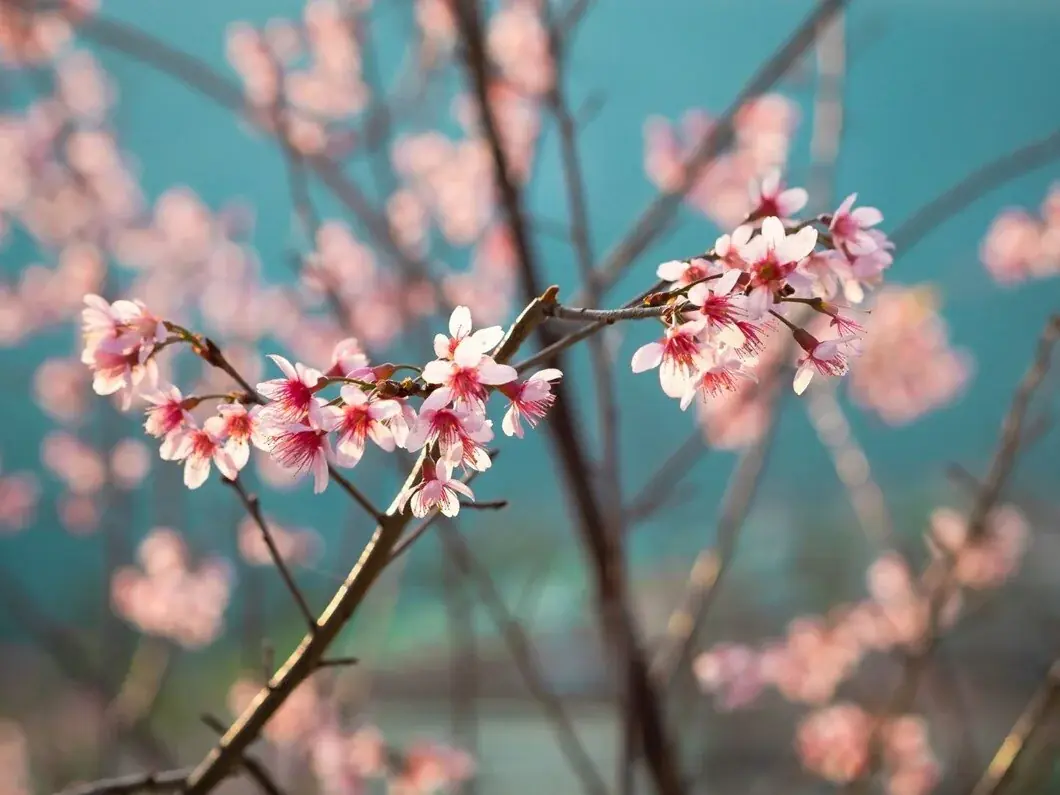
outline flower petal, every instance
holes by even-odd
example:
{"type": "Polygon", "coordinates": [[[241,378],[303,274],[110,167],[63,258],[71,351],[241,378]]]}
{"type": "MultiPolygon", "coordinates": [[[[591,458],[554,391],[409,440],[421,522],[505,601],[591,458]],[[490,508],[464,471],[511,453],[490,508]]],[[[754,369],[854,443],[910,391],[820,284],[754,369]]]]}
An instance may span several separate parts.
{"type": "Polygon", "coordinates": [[[657,367],[662,362],[664,349],[663,345],[656,341],[648,343],[637,350],[634,355],[631,362],[632,372],[639,373],[657,367]]]}

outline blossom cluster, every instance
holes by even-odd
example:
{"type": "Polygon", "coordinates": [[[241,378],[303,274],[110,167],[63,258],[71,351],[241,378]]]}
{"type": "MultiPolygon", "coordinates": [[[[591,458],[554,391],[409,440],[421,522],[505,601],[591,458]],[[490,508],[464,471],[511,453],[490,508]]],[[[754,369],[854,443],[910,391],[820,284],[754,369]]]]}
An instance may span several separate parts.
{"type": "Polygon", "coordinates": [[[809,198],[802,188],[786,188],[775,171],[753,188],[754,201],[748,222],[718,239],[711,250],[698,257],[665,262],[658,267],[658,276],[670,285],[668,296],[681,296],[682,302],[663,314],[664,336],[638,349],[631,363],[635,373],[658,367],[662,390],[686,409],[698,395],[704,402],[725,392],[737,391],[742,380],[756,380],[755,367],[766,346],[765,339],[778,321],[789,329],[802,352],[793,384],[801,395],[816,374],[839,377],[848,371],[850,358],[859,354],[864,328],[851,315],[851,306],[834,302],[841,292],[847,302],[861,303],[865,287],[875,287],[892,261],[892,244],[876,227],[883,215],[874,207],[855,207],[856,195],[849,196],[835,212],[797,223],[791,218],[809,198]],[[786,316],[795,305],[807,306],[826,319],[831,337],[820,339],[786,316]]]}
{"type": "MultiPolygon", "coordinates": [[[[363,791],[371,779],[386,779],[389,792],[414,794],[444,791],[471,778],[476,770],[473,758],[462,750],[431,741],[417,741],[400,750],[389,747],[380,731],[374,725],[363,723],[352,729],[344,728],[336,704],[323,696],[312,679],[296,687],[263,730],[264,736],[278,748],[292,757],[306,762],[324,795],[335,795],[363,791]]],[[[241,677],[229,689],[228,702],[233,715],[240,715],[260,690],[260,684],[241,677]]]]}
{"type": "Polygon", "coordinates": [[[193,567],[186,544],[177,532],[168,528],[156,528],[142,541],[137,553],[142,568],[129,566],[116,569],[111,584],[111,598],[115,612],[147,634],[165,637],[187,648],[201,648],[216,639],[223,627],[223,619],[233,584],[230,566],[223,559],[211,558],[193,567]]]}
{"type": "MultiPolygon", "coordinates": [[[[1016,571],[1028,540],[1027,521],[1015,507],[1005,504],[988,513],[981,536],[972,539],[968,520],[954,509],[939,509],[932,514],[926,541],[934,554],[948,558],[951,587],[933,604],[931,568],[919,582],[902,556],[894,552],[883,553],[867,571],[868,598],[855,604],[838,606],[825,616],[798,617],[789,624],[785,638],[767,642],[758,648],[724,641],[698,656],[692,667],[703,691],[713,694],[720,709],[733,710],[751,706],[770,685],[786,700],[815,707],[799,726],[795,744],[806,768],[833,782],[846,783],[861,775],[869,762],[874,720],[857,705],[831,703],[840,685],[851,677],[868,654],[896,649],[915,650],[924,642],[932,628],[933,610],[940,626],[952,626],[961,610],[962,590],[975,591],[998,587],[1016,571]]],[[[906,716],[892,719],[879,728],[890,795],[920,795],[932,790],[940,773],[921,719],[906,716]]]]}
{"type": "Polygon", "coordinates": [[[980,254],[983,263],[995,280],[1002,284],[1011,285],[1033,278],[1046,278],[1060,273],[1060,184],[1052,186],[1041,206],[1039,219],[1022,209],[1010,209],[1003,212],[995,219],[981,245],[980,254]]]}
{"type": "Polygon", "coordinates": [[[401,503],[421,518],[436,507],[449,517],[459,512],[459,497],[475,498],[466,484],[454,477],[454,469],[483,472],[492,464],[486,445],[494,438],[493,423],[486,415],[486,404],[492,393],[499,393],[509,403],[500,427],[509,436],[523,436],[523,421],[533,427],[555,401],[551,385],[563,375],[556,369],[545,369],[522,381],[512,366],[497,362],[490,354],[505,336],[499,325],[474,331],[469,309],[457,306],[450,318],[449,335],[439,334],[434,339],[435,359],[422,366],[382,364],[372,367],[354,339],[342,341],[336,347],[326,372],[274,354],[269,357],[279,370],[280,376],[258,383],[253,392],[210,396],[224,400],[200,425],[191,411],[208,398],[183,395],[178,386],[160,382],[154,355],[166,345],[189,343],[203,358],[227,372],[231,367],[213,344],[153,315],[142,303],[122,300],[111,303],[89,294],[83,314],[84,361],[94,373],[93,387],[98,394],[120,393],[127,408],[136,394],[147,401],[145,431],[160,441],[160,457],[184,463],[184,484],[193,490],[204,483],[213,467],[232,481],[248,463],[252,446],[263,450],[282,467],[300,475],[312,474],[317,494],[327,487],[332,466],[351,468],[359,463],[369,442],[384,451],[429,449],[419,482],[401,494],[401,503]],[[391,378],[400,369],[414,369],[416,377],[397,382],[391,378]],[[330,386],[340,387],[338,396],[330,399],[320,396],[330,386]],[[423,398],[417,411],[412,399],[423,398]]]}
{"type": "Polygon", "coordinates": [[[941,767],[930,745],[925,721],[917,715],[903,715],[886,719],[877,729],[873,717],[855,704],[844,702],[813,711],[800,722],[796,736],[796,750],[805,768],[836,784],[848,784],[866,773],[869,767],[874,736],[879,736],[887,795],[925,795],[933,790],[941,778],[941,767]]]}

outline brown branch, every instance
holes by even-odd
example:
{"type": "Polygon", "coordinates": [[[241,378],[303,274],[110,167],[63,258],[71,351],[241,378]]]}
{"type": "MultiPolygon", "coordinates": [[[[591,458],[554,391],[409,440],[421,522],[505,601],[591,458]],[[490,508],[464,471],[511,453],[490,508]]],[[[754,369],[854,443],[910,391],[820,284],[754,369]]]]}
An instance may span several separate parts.
{"type": "MultiPolygon", "coordinates": [[[[555,387],[557,398],[549,423],[550,436],[560,458],[564,479],[579,515],[583,539],[593,563],[599,612],[606,636],[615,647],[623,666],[623,677],[629,679],[631,709],[636,719],[649,769],[660,792],[669,795],[683,791],[679,769],[670,743],[661,709],[634,626],[629,604],[624,562],[619,539],[608,531],[605,518],[588,477],[584,447],[567,397],[571,391],[566,379],[555,387]]],[[[490,149],[498,198],[511,230],[519,267],[524,295],[529,302],[540,295],[539,274],[533,246],[526,229],[520,192],[510,176],[506,157],[489,100],[489,63],[477,0],[458,0],[454,7],[462,39],[465,68],[479,107],[481,124],[490,149]]],[[[538,328],[543,348],[557,341],[545,325],[538,328]]]]}
{"type": "Polygon", "coordinates": [[[474,555],[466,541],[453,525],[442,517],[439,534],[444,547],[455,563],[474,583],[488,615],[506,643],[531,695],[541,706],[557,735],[560,750],[581,782],[585,791],[597,795],[607,795],[608,789],[583,745],[560,699],[549,687],[544,678],[537,655],[523,627],[509,611],[488,570],[474,555]]]}
{"type": "MultiPolygon", "coordinates": [[[[283,793],[263,764],[252,757],[245,756],[240,760],[247,776],[253,780],[266,795],[283,795],[283,793]]],[[[219,735],[224,735],[225,725],[216,717],[210,714],[200,716],[205,724],[219,735]]]]}
{"type": "Polygon", "coordinates": [[[72,786],[61,791],[56,795],[130,795],[141,792],[156,793],[180,792],[191,769],[179,769],[170,771],[128,775],[72,786]]]}
{"type": "Polygon", "coordinates": [[[1053,663],[1043,683],[1030,700],[1004,740],[981,778],[972,791],[970,795],[993,795],[1002,790],[1011,779],[1016,765],[1031,740],[1042,727],[1048,716],[1060,707],[1060,661],[1053,663]]]}
{"type": "Polygon", "coordinates": [[[261,510],[260,501],[257,496],[248,493],[238,476],[235,480],[223,479],[238,495],[248,514],[258,527],[274,564],[281,576],[287,588],[312,633],[316,628],[316,620],[314,615],[277,546],[261,510]]]}
{"type": "MultiPolygon", "coordinates": [[[[205,795],[218,785],[234,767],[267,722],[299,684],[316,670],[326,650],[362,603],[369,590],[389,563],[400,538],[411,517],[411,513],[400,511],[404,492],[413,486],[419,478],[428,452],[426,447],[410,471],[402,487],[386,511],[360,557],[315,624],[315,630],[308,633],[282,666],[272,677],[188,778],[185,795],[205,795]]],[[[540,323],[540,316],[529,307],[516,321],[516,325],[540,323]]],[[[505,362],[517,349],[510,345],[497,356],[498,361],[505,362]]],[[[506,340],[525,338],[524,330],[512,327],[506,340]]]]}

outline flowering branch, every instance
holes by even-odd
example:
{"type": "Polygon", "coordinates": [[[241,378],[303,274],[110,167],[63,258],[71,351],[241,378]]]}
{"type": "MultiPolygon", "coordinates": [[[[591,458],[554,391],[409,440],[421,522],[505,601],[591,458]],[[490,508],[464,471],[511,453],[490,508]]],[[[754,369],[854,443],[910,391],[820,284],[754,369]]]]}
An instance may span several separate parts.
{"type": "Polygon", "coordinates": [[[240,479],[237,477],[230,480],[226,478],[224,482],[230,486],[238,495],[246,510],[260,530],[270,556],[284,583],[299,609],[311,632],[315,631],[316,623],[315,617],[276,544],[261,511],[260,501],[256,495],[249,494],[240,479]]]}

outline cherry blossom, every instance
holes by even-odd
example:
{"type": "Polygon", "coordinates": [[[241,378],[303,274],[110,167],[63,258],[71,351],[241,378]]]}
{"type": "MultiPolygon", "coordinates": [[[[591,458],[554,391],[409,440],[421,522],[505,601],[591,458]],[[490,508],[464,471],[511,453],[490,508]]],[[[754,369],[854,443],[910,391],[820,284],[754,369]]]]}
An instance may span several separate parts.
{"type": "Polygon", "coordinates": [[[715,270],[708,259],[697,257],[686,260],[672,260],[661,263],[657,268],[657,276],[670,284],[670,290],[688,286],[707,277],[715,270]]]}
{"type": "Polygon", "coordinates": [[[796,736],[796,747],[800,760],[805,767],[828,781],[838,784],[849,783],[861,775],[868,766],[873,728],[873,718],[856,704],[842,703],[826,707],[810,714],[799,723],[796,736]]]}
{"type": "Polygon", "coordinates": [[[745,363],[734,350],[718,348],[702,359],[699,368],[687,383],[680,399],[680,405],[682,412],[688,408],[698,394],[705,401],[722,393],[735,391],[741,378],[754,380],[755,376],[747,367],[745,363]]]}
{"type": "Polygon", "coordinates": [[[751,198],[755,208],[749,215],[753,218],[761,218],[773,216],[783,219],[789,218],[804,208],[808,201],[808,194],[806,190],[801,188],[786,188],[782,180],[780,171],[775,169],[767,173],[761,181],[753,186],[751,198]]]}
{"type": "Polygon", "coordinates": [[[674,398],[680,397],[686,392],[689,381],[703,359],[700,338],[707,326],[707,321],[700,319],[676,325],[668,325],[663,336],[660,340],[648,343],[637,350],[634,354],[631,367],[635,374],[658,367],[661,386],[665,394],[674,398]]]}
{"type": "Polygon", "coordinates": [[[301,476],[308,472],[312,473],[314,481],[314,493],[320,493],[326,489],[329,481],[329,460],[333,455],[328,434],[337,428],[342,420],[342,412],[336,407],[328,405],[320,399],[315,399],[303,422],[276,425],[268,431],[270,453],[281,466],[301,476]]]}
{"type": "Polygon", "coordinates": [[[227,403],[217,406],[218,416],[223,422],[218,425],[220,435],[224,440],[224,448],[237,470],[241,470],[248,464],[251,445],[259,449],[268,449],[268,436],[262,418],[263,406],[254,406],[249,409],[241,403],[227,403]]]}
{"type": "Polygon", "coordinates": [[[871,234],[870,230],[884,219],[882,214],[876,207],[860,207],[852,209],[857,198],[857,193],[848,196],[832,216],[829,226],[829,231],[836,245],[853,256],[868,254],[881,248],[879,238],[871,234]]]}
{"type": "Polygon", "coordinates": [[[806,354],[800,360],[794,380],[794,390],[796,394],[802,394],[817,373],[828,376],[842,376],[849,370],[848,357],[857,350],[856,342],[858,338],[854,336],[845,336],[821,342],[804,330],[796,329],[794,338],[806,354]]]}
{"type": "Polygon", "coordinates": [[[475,774],[475,764],[473,758],[464,751],[437,743],[420,741],[410,746],[404,751],[401,767],[390,777],[389,790],[393,795],[422,795],[428,793],[448,790],[452,787],[470,779],[475,774]]]}
{"type": "Polygon", "coordinates": [[[28,472],[16,472],[0,477],[0,532],[16,532],[25,528],[32,518],[40,495],[40,486],[35,476],[28,472]]]}
{"type": "Polygon", "coordinates": [[[144,425],[145,431],[151,436],[162,439],[160,455],[163,460],[174,460],[176,452],[188,430],[194,426],[194,419],[185,407],[185,400],[179,389],[173,385],[167,385],[141,395],[149,405],[145,410],[146,419],[144,425]]]}
{"type": "Polygon", "coordinates": [[[488,395],[488,387],[506,384],[516,379],[517,373],[513,367],[495,362],[493,358],[483,353],[478,342],[469,338],[458,343],[453,353],[453,359],[437,359],[430,362],[423,369],[422,377],[428,383],[442,386],[433,394],[443,393],[447,401],[466,406],[473,411],[482,412],[488,395]]]}
{"type": "Polygon", "coordinates": [[[184,461],[184,483],[190,489],[195,489],[201,486],[209,476],[211,463],[217,466],[219,472],[228,479],[236,479],[239,469],[226,449],[222,436],[225,424],[224,418],[215,416],[208,419],[202,428],[191,428],[182,437],[173,454],[173,460],[184,461]]]}
{"type": "Polygon", "coordinates": [[[465,306],[457,306],[451,314],[449,321],[449,337],[438,333],[434,339],[434,350],[438,360],[453,360],[457,349],[462,342],[466,340],[473,344],[473,348],[484,354],[494,349],[500,342],[504,335],[504,330],[499,326],[492,326],[472,332],[473,325],[470,310],[465,306]]]}
{"type": "Polygon", "coordinates": [[[556,399],[552,391],[552,383],[562,378],[562,372],[555,368],[548,368],[537,372],[522,382],[514,381],[499,387],[499,391],[511,401],[502,421],[502,431],[509,436],[523,437],[522,421],[525,420],[532,428],[536,427],[538,421],[545,416],[556,399]]]}
{"type": "Polygon", "coordinates": [[[751,319],[756,320],[764,315],[774,303],[774,293],[785,285],[788,278],[792,275],[800,261],[812,252],[817,242],[819,232],[810,225],[788,235],[781,221],[773,215],[763,220],[760,234],[749,241],[740,251],[740,255],[748,264],[750,276],[747,310],[751,319]]]}
{"type": "Polygon", "coordinates": [[[443,457],[454,457],[453,465],[459,465],[479,471],[485,471],[492,463],[483,445],[493,438],[492,423],[481,414],[474,413],[463,406],[450,406],[449,394],[444,388],[436,390],[424,400],[419,413],[405,441],[406,450],[415,451],[427,444],[436,442],[443,457]]]}
{"type": "Polygon", "coordinates": [[[319,371],[299,363],[292,365],[286,358],[272,353],[269,358],[279,367],[283,374],[282,378],[273,379],[257,384],[256,388],[259,393],[271,401],[267,408],[268,421],[296,423],[305,418],[314,400],[314,394],[322,375],[319,371]]]}
{"type": "Polygon", "coordinates": [[[336,461],[342,466],[353,467],[359,462],[364,453],[366,442],[369,438],[383,450],[392,451],[395,446],[394,435],[387,422],[400,415],[403,407],[395,401],[380,399],[374,395],[369,395],[354,385],[346,385],[341,390],[341,421],[337,427],[336,461]]]}
{"type": "Polygon", "coordinates": [[[475,496],[466,484],[452,478],[453,465],[460,462],[456,455],[447,455],[436,461],[424,461],[421,480],[416,484],[402,493],[399,502],[399,510],[404,510],[406,505],[410,505],[413,515],[419,518],[426,517],[431,510],[437,507],[444,516],[453,517],[459,513],[459,495],[473,501],[475,496]]]}
{"type": "MultiPolygon", "coordinates": [[[[295,564],[304,563],[314,557],[321,546],[320,539],[313,530],[283,527],[267,516],[266,521],[273,541],[281,556],[286,562],[295,564]]],[[[238,546],[240,554],[249,564],[260,566],[273,566],[274,562],[271,552],[264,540],[262,532],[256,521],[251,517],[247,517],[239,524],[238,535],[238,546]]]]}
{"type": "Polygon", "coordinates": [[[726,345],[737,347],[744,345],[745,338],[741,328],[742,320],[746,315],[747,302],[744,296],[734,292],[742,274],[739,270],[729,270],[714,281],[697,284],[688,291],[688,300],[697,310],[704,320],[704,329],[726,345]]]}

